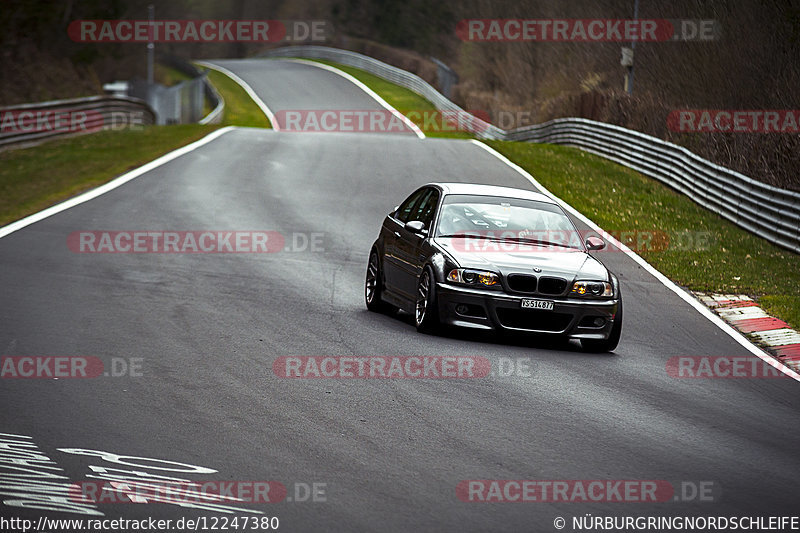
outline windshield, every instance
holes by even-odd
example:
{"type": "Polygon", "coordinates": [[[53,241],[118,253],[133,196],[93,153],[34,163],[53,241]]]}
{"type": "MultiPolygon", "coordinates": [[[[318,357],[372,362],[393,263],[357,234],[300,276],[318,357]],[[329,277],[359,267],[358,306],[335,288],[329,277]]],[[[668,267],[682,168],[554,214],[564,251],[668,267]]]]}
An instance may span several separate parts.
{"type": "Polygon", "coordinates": [[[438,223],[436,236],[443,237],[487,238],[492,239],[555,245],[563,247],[580,248],[580,240],[571,221],[558,206],[544,202],[503,197],[460,195],[450,195],[445,198],[438,223]]]}

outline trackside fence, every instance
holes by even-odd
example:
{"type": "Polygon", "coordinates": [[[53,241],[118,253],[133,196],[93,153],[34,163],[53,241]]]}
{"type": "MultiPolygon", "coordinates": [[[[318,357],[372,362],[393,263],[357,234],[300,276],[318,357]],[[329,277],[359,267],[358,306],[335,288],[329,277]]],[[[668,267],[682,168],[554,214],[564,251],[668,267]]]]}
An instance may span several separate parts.
{"type": "Polygon", "coordinates": [[[88,133],[110,128],[120,128],[132,125],[153,125],[156,120],[153,110],[142,100],[136,98],[112,96],[96,96],[83,98],[67,99],[11,106],[0,108],[0,149],[16,145],[31,144],[58,137],[88,133]]]}
{"type": "Polygon", "coordinates": [[[121,129],[126,127],[162,124],[193,123],[208,124],[221,122],[224,109],[224,100],[207,79],[207,73],[180,58],[168,57],[164,61],[193,77],[173,87],[152,86],[150,91],[144,82],[133,82],[129,84],[131,90],[143,97],[105,95],[43,102],[0,107],[0,149],[33,144],[53,138],[94,132],[106,129],[121,129]],[[204,103],[208,101],[212,109],[207,115],[203,116],[204,103]]]}
{"type": "Polygon", "coordinates": [[[264,57],[294,57],[328,60],[361,69],[408,89],[429,100],[440,111],[452,112],[458,119],[460,127],[472,132],[479,138],[486,139],[558,144],[576,147],[616,162],[662,182],[687,196],[697,203],[753,233],[787,249],[800,253],[800,193],[768,185],[704,159],[682,147],[626,128],[581,118],[559,118],[540,124],[506,131],[469,114],[447,98],[419,76],[359,53],[322,46],[296,46],[275,49],[264,53],[264,57]]]}

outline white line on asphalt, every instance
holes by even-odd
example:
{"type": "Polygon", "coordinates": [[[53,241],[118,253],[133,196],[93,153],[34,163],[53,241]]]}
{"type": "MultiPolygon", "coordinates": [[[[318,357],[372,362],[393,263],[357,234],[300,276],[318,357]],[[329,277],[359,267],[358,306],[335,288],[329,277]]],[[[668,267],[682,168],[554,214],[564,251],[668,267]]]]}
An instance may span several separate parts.
{"type": "Polygon", "coordinates": [[[0,238],[4,237],[34,223],[93,199],[114,189],[162,165],[196,149],[210,142],[235,128],[230,126],[215,131],[204,137],[188,145],[181,147],[91,190],[0,228],[0,238]]]}
{"type": "Polygon", "coordinates": [[[334,67],[324,64],[308,60],[300,59],[286,59],[282,61],[287,61],[314,66],[334,73],[348,80],[361,89],[371,97],[379,104],[399,119],[421,139],[425,139],[426,137],[416,124],[407,117],[395,109],[367,86],[353,76],[334,67]]]}
{"type": "Polygon", "coordinates": [[[194,61],[198,64],[218,71],[229,77],[243,88],[247,94],[251,97],[258,106],[267,117],[275,131],[281,131],[273,113],[265,103],[260,98],[250,86],[240,77],[231,71],[225,68],[207,61],[194,61]]]}
{"type": "Polygon", "coordinates": [[[776,359],[753,344],[744,336],[724,321],[691,295],[679,287],[628,247],[603,230],[598,225],[549,191],[530,174],[521,167],[514,163],[491,147],[477,140],[470,140],[471,143],[475,144],[494,156],[516,171],[536,187],[542,190],[565,209],[603,236],[609,242],[621,250],[660,282],[724,332],[749,351],[769,364],[794,379],[800,382],[800,374],[780,363],[776,359]]]}

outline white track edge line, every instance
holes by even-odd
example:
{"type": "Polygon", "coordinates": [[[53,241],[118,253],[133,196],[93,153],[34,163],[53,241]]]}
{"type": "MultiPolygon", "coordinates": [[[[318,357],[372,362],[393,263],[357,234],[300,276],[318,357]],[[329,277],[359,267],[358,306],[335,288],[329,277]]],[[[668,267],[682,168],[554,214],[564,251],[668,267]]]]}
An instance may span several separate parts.
{"type": "Polygon", "coordinates": [[[491,147],[480,141],[472,139],[470,142],[479,146],[513,169],[529,181],[533,185],[543,191],[561,206],[600,234],[643,268],[660,282],[724,332],[749,351],[780,371],[800,382],[800,375],[787,366],[777,361],[775,357],[765,352],[750,342],[747,338],[724,321],[698,300],[678,286],[628,247],[606,232],[594,222],[548,190],[529,173],[491,147]]]}
{"type": "Polygon", "coordinates": [[[212,141],[224,134],[236,128],[232,126],[228,126],[217,130],[196,141],[167,153],[102,185],[69,199],[0,228],[0,238],[4,237],[30,225],[102,195],[156,168],[212,141]]]}
{"type": "Polygon", "coordinates": [[[274,114],[271,110],[255,92],[250,85],[237,75],[224,67],[215,64],[207,61],[195,61],[197,64],[216,70],[230,78],[244,89],[246,93],[250,96],[270,121],[272,128],[276,131],[281,131],[274,114]]]}
{"type": "Polygon", "coordinates": [[[383,107],[399,119],[421,139],[426,139],[425,135],[414,122],[394,108],[381,97],[362,82],[351,75],[336,68],[331,66],[313,61],[302,59],[280,59],[286,61],[309,65],[332,72],[346,79],[354,84],[376,101],[383,107]]]}

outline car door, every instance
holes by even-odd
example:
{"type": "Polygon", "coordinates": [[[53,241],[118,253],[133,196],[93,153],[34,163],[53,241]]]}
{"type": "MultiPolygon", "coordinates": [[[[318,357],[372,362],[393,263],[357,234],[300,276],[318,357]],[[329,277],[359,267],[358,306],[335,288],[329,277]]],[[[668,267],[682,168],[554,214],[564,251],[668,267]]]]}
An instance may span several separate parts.
{"type": "Polygon", "coordinates": [[[405,231],[403,226],[410,220],[423,196],[427,193],[427,188],[422,188],[411,194],[400,206],[397,210],[386,217],[381,231],[384,245],[384,257],[383,264],[385,283],[385,288],[389,291],[408,297],[406,291],[401,288],[403,273],[406,269],[402,264],[405,259],[401,258],[400,242],[405,231]]]}
{"type": "Polygon", "coordinates": [[[400,231],[401,236],[397,241],[397,254],[399,259],[398,263],[401,267],[400,276],[400,288],[409,298],[415,298],[417,284],[424,262],[427,258],[427,252],[425,246],[430,231],[433,218],[438,204],[439,192],[433,187],[427,189],[425,194],[416,205],[409,216],[409,221],[422,221],[426,228],[422,234],[407,230],[403,227],[400,231]]]}

